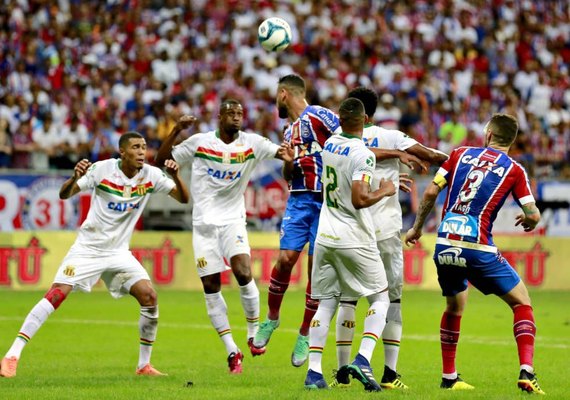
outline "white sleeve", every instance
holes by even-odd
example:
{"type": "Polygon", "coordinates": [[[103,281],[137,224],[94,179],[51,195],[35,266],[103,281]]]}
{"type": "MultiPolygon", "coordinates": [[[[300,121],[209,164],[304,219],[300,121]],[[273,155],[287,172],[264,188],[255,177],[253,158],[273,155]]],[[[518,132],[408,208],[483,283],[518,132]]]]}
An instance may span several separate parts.
{"type": "Polygon", "coordinates": [[[77,180],[77,184],[82,191],[89,190],[94,188],[101,182],[102,178],[105,174],[104,173],[104,162],[94,162],[88,169],[85,175],[77,180]]]}
{"type": "Polygon", "coordinates": [[[398,130],[390,130],[390,142],[394,145],[394,149],[404,151],[418,143],[417,141],[409,136],[403,132],[398,130]]]}
{"type": "Polygon", "coordinates": [[[375,155],[369,150],[365,149],[366,151],[359,152],[354,158],[353,164],[352,181],[364,181],[370,183],[372,182],[372,178],[374,174],[376,163],[375,155]]]}
{"type": "Polygon", "coordinates": [[[167,176],[167,174],[158,168],[153,166],[149,166],[151,169],[151,180],[154,186],[154,193],[169,193],[174,188],[176,184],[171,178],[167,176]]]}
{"type": "Polygon", "coordinates": [[[252,134],[248,134],[251,135],[255,158],[258,160],[262,160],[266,159],[275,158],[277,152],[279,148],[279,146],[275,144],[268,139],[258,134],[252,134]]]}
{"type": "Polygon", "coordinates": [[[203,134],[195,134],[190,137],[179,144],[173,147],[171,152],[174,159],[180,166],[187,164],[191,165],[193,161],[198,145],[199,138],[203,134]]]}

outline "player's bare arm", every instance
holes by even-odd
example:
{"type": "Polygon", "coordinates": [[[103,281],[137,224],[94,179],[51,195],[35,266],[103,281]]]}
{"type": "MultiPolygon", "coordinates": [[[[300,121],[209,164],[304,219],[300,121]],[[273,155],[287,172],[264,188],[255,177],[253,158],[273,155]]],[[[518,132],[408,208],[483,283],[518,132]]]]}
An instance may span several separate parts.
{"type": "Polygon", "coordinates": [[[294,157],[294,150],[289,142],[283,142],[280,146],[278,150],[275,155],[275,157],[288,163],[292,164],[294,157]]]}
{"type": "Polygon", "coordinates": [[[440,186],[433,182],[426,188],[426,189],[419,207],[413,227],[408,230],[405,239],[405,243],[409,246],[412,244],[416,244],[419,239],[422,235],[422,229],[427,217],[431,211],[440,192],[442,190],[440,186]]]}
{"type": "Polygon", "coordinates": [[[515,226],[523,225],[522,226],[525,232],[529,232],[534,230],[540,220],[541,216],[539,209],[537,207],[535,202],[531,202],[526,204],[522,206],[523,212],[516,216],[516,221],[515,226]]]}
{"type": "Polygon", "coordinates": [[[158,151],[156,156],[155,161],[156,166],[160,168],[164,166],[167,159],[172,159],[171,151],[174,144],[179,133],[193,125],[197,119],[195,116],[185,115],[180,118],[167,137],[163,142],[160,147],[158,151]]]}
{"type": "Polygon", "coordinates": [[[352,196],[351,198],[353,206],[358,209],[369,207],[376,203],[385,197],[394,195],[397,192],[393,181],[381,179],[379,189],[371,192],[369,183],[364,181],[352,181],[352,196]]]}
{"type": "Polygon", "coordinates": [[[179,202],[185,204],[189,202],[190,196],[188,189],[186,185],[181,178],[179,174],[179,166],[174,160],[168,159],[164,163],[165,168],[166,166],[166,171],[172,178],[176,185],[169,193],[169,197],[170,196],[175,199],[179,202]]]}
{"type": "Polygon", "coordinates": [[[86,159],[82,159],[75,165],[74,170],[74,174],[67,180],[63,183],[60,189],[59,195],[60,199],[67,199],[80,192],[80,188],[77,184],[77,180],[84,176],[88,169],[92,164],[86,159]]]}
{"type": "Polygon", "coordinates": [[[413,155],[421,160],[430,164],[440,166],[444,162],[450,157],[448,155],[436,149],[430,148],[418,143],[406,149],[406,153],[413,155]]]}

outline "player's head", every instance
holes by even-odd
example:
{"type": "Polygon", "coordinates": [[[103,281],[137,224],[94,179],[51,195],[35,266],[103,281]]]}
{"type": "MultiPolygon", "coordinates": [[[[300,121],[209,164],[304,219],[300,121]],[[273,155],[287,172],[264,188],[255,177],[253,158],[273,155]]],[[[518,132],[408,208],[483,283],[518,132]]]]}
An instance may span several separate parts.
{"type": "Polygon", "coordinates": [[[122,168],[129,169],[141,169],[144,164],[146,156],[146,148],[147,150],[146,142],[143,136],[139,132],[130,131],[122,134],[119,140],[119,152],[122,162],[122,168]]]}
{"type": "Polygon", "coordinates": [[[359,99],[364,105],[365,113],[369,120],[371,120],[376,110],[378,103],[378,98],[377,93],[373,90],[366,87],[361,86],[353,89],[348,93],[347,97],[359,99]]]}
{"type": "Polygon", "coordinates": [[[276,101],[280,118],[288,118],[288,100],[295,98],[305,98],[306,91],[306,87],[304,79],[298,75],[294,74],[289,74],[280,78],[278,82],[276,101]]]}
{"type": "Polygon", "coordinates": [[[514,142],[516,138],[518,130],[518,124],[517,120],[514,116],[500,113],[496,113],[491,118],[486,125],[484,129],[485,137],[485,146],[487,147],[492,142],[497,145],[503,147],[510,147],[514,142]]]}
{"type": "Polygon", "coordinates": [[[218,117],[219,121],[219,125],[220,131],[224,132],[230,135],[234,135],[240,130],[242,129],[243,119],[243,110],[242,106],[240,102],[234,99],[226,99],[221,103],[218,117]]]}
{"type": "Polygon", "coordinates": [[[349,97],[340,104],[339,111],[339,119],[343,132],[361,136],[365,121],[365,110],[363,102],[356,98],[349,97]]]}

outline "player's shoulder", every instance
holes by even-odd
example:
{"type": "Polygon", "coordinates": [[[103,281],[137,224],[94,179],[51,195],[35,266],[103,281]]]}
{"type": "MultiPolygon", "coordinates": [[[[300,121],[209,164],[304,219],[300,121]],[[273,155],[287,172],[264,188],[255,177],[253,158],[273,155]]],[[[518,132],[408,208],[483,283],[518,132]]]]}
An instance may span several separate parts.
{"type": "Polygon", "coordinates": [[[97,161],[93,163],[92,164],[89,168],[88,171],[109,171],[118,168],[118,164],[119,160],[115,158],[109,158],[109,159],[97,161]]]}
{"type": "Polygon", "coordinates": [[[325,107],[317,105],[308,105],[304,111],[303,116],[310,117],[316,117],[322,121],[328,124],[335,124],[339,121],[338,116],[335,112],[325,107]]]}

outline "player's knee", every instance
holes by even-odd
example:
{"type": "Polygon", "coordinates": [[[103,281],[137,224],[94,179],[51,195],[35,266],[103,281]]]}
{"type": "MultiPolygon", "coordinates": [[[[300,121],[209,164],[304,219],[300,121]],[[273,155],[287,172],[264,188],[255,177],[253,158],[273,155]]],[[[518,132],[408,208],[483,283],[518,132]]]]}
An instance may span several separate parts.
{"type": "Polygon", "coordinates": [[[158,302],[158,295],[156,291],[151,287],[149,287],[140,293],[140,294],[137,298],[141,306],[145,306],[149,307],[156,306],[158,302]]]}
{"type": "Polygon", "coordinates": [[[57,309],[65,299],[67,295],[67,294],[57,287],[52,287],[46,294],[44,297],[51,303],[55,310],[56,309],[57,309]]]}
{"type": "Polygon", "coordinates": [[[298,255],[294,252],[288,251],[283,251],[279,253],[279,258],[276,267],[279,271],[284,272],[291,272],[298,259],[298,255]]]}

